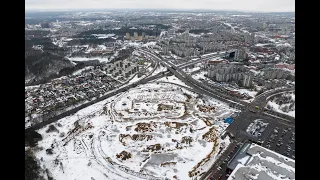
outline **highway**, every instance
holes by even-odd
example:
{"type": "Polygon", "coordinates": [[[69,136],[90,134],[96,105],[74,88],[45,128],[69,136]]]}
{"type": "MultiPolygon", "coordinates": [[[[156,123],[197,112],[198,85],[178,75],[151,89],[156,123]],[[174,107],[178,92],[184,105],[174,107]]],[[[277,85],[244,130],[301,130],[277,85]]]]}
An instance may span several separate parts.
{"type": "Polygon", "coordinates": [[[287,119],[293,121],[294,121],[295,118],[285,114],[270,110],[269,110],[266,108],[265,107],[270,97],[281,93],[293,91],[296,89],[291,87],[289,88],[284,88],[272,89],[261,94],[255,97],[254,101],[252,101],[250,105],[253,110],[257,105],[260,109],[261,114],[262,113],[269,114],[273,116],[278,116],[276,117],[287,119]]]}
{"type": "MultiPolygon", "coordinates": [[[[199,93],[204,94],[219,100],[235,107],[236,108],[240,108],[249,103],[247,103],[242,101],[234,97],[229,96],[222,93],[212,88],[205,85],[194,79],[176,66],[170,62],[167,61],[162,59],[148,51],[140,50],[140,52],[145,53],[157,59],[162,63],[159,63],[163,65],[179,79],[187,85],[193,88],[199,92],[199,93]]],[[[222,54],[218,55],[221,56],[221,55],[222,54]]],[[[217,57],[219,56],[214,56],[217,57]]]]}
{"type": "Polygon", "coordinates": [[[273,89],[265,92],[259,95],[250,103],[245,102],[238,99],[238,98],[227,95],[221,92],[220,89],[222,87],[214,86],[214,85],[210,87],[194,79],[178,67],[185,67],[186,64],[189,65],[197,63],[206,60],[216,57],[220,57],[225,56],[225,53],[222,53],[209,56],[199,60],[195,60],[190,63],[186,63],[181,65],[177,66],[166,60],[162,59],[150,52],[144,50],[140,50],[140,52],[147,54],[154,57],[156,59],[178,78],[187,85],[195,89],[200,93],[210,96],[219,100],[227,103],[232,106],[236,107],[240,107],[241,110],[245,107],[254,111],[258,111],[254,108],[257,106],[260,108],[257,110],[265,115],[271,115],[280,119],[286,119],[292,121],[296,118],[281,113],[269,110],[265,108],[268,98],[275,94],[294,90],[294,88],[283,88],[273,89]]]}
{"type": "Polygon", "coordinates": [[[275,94],[294,90],[294,88],[290,88],[274,89],[263,93],[255,97],[254,101],[251,103],[244,102],[234,97],[224,94],[218,90],[221,87],[209,87],[202,83],[194,79],[180,69],[215,57],[225,56],[223,53],[206,57],[202,59],[196,60],[177,66],[151,52],[140,49],[139,52],[150,55],[159,63],[166,67],[169,71],[165,72],[161,72],[153,76],[148,76],[134,83],[120,87],[97,99],[86,104],[66,112],[35,125],[25,130],[34,129],[38,129],[48,124],[49,124],[78,111],[83,108],[125,91],[138,85],[147,83],[153,80],[161,78],[169,74],[170,72],[196,92],[202,94],[209,96],[233,106],[235,108],[241,109],[241,113],[236,117],[232,124],[227,127],[226,132],[234,135],[235,138],[231,140],[231,144],[227,149],[206,173],[200,177],[202,180],[212,176],[216,178],[222,173],[217,171],[218,167],[224,163],[224,166],[226,166],[225,160],[234,153],[238,143],[242,143],[246,140],[250,139],[256,141],[265,141],[269,136],[270,132],[276,127],[295,127],[295,118],[283,114],[268,110],[264,108],[268,100],[268,98],[275,94]],[[262,133],[261,137],[256,138],[249,135],[246,131],[248,125],[257,119],[261,119],[269,123],[265,133],[262,133]],[[257,110],[255,107],[257,106],[261,107],[257,110]]]}
{"type": "Polygon", "coordinates": [[[34,130],[40,129],[40,128],[44,127],[44,126],[70,115],[73,114],[78,111],[91,105],[106,99],[119,93],[124,92],[131,88],[135,87],[140,84],[144,84],[150,81],[152,81],[156,79],[159,79],[167,75],[168,73],[161,72],[155,75],[151,76],[152,74],[158,66],[160,64],[156,61],[155,67],[152,71],[143,78],[136,82],[129,84],[125,84],[118,88],[110,91],[106,94],[102,96],[80,105],[71,109],[58,114],[57,113],[53,113],[45,116],[41,122],[33,125],[31,127],[25,128],[25,131],[34,130]]]}
{"type": "MultiPolygon", "coordinates": [[[[251,140],[257,142],[264,142],[268,139],[270,134],[275,128],[279,128],[284,129],[289,127],[294,129],[295,125],[295,118],[284,114],[268,110],[265,108],[268,98],[276,94],[295,90],[292,88],[283,88],[273,89],[265,92],[259,95],[250,103],[246,103],[235,98],[223,95],[213,88],[210,88],[202,84],[195,80],[180,69],[207,59],[207,58],[194,61],[190,63],[186,63],[178,66],[176,66],[170,62],[160,58],[147,51],[142,51],[152,56],[153,56],[160,61],[162,65],[163,65],[178,78],[187,85],[192,88],[198,93],[207,95],[227,103],[230,104],[236,104],[242,110],[231,125],[230,124],[226,130],[227,133],[232,135],[231,143],[225,151],[216,161],[212,166],[206,173],[202,175],[200,179],[207,179],[210,177],[217,179],[221,176],[223,177],[220,179],[226,179],[226,172],[222,170],[227,170],[226,169],[227,163],[234,154],[239,146],[241,144],[248,140],[251,140]],[[247,128],[253,121],[259,119],[268,123],[266,130],[262,133],[260,137],[254,137],[246,132],[247,128]],[[257,105],[260,109],[255,109],[257,105]],[[219,166],[221,170],[217,170],[219,166]]],[[[278,149],[275,151],[283,155],[283,148],[282,149],[278,149]]]]}
{"type": "Polygon", "coordinates": [[[181,69],[188,67],[195,64],[200,63],[204,61],[210,60],[210,59],[218,57],[223,57],[227,54],[225,53],[218,53],[220,54],[216,54],[203,57],[195,60],[191,60],[183,64],[177,65],[178,68],[181,69]]]}

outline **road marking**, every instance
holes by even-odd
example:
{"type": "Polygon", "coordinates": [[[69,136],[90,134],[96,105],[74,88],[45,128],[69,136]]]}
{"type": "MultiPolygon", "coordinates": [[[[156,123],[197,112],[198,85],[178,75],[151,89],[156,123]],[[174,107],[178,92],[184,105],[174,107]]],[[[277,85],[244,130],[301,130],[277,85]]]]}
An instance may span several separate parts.
{"type": "Polygon", "coordinates": [[[277,118],[288,122],[292,123],[292,121],[279,117],[265,112],[263,112],[263,114],[277,118]]]}

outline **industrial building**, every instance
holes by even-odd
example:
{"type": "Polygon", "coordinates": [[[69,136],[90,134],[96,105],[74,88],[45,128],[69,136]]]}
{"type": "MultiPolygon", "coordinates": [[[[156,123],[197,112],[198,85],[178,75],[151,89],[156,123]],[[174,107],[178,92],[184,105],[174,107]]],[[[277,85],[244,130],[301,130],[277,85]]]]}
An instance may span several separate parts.
{"type": "Polygon", "coordinates": [[[228,171],[232,171],[228,179],[229,180],[234,180],[257,179],[261,179],[265,180],[272,179],[277,179],[274,177],[278,177],[280,179],[295,179],[295,160],[289,158],[270,150],[251,142],[247,141],[243,145],[234,156],[229,163],[227,167],[228,171]]]}

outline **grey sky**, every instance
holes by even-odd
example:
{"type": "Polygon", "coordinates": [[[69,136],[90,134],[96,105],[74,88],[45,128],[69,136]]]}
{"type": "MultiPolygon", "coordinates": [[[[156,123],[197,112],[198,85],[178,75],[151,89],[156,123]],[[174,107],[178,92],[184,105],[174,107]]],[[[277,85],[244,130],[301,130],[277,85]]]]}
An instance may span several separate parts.
{"type": "Polygon", "coordinates": [[[102,8],[111,9],[129,8],[150,9],[201,9],[224,10],[254,11],[277,12],[282,12],[295,11],[295,0],[25,0],[25,6],[26,10],[35,9],[51,10],[52,9],[104,9],[102,8]]]}

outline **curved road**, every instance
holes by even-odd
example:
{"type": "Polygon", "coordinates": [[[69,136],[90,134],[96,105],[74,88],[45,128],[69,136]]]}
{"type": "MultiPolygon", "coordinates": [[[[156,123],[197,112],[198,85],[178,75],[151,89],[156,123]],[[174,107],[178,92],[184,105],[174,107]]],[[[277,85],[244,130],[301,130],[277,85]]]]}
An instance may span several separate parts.
{"type": "MultiPolygon", "coordinates": [[[[226,150],[207,172],[202,175],[200,179],[206,179],[213,176],[217,178],[221,175],[216,173],[218,168],[229,155],[234,154],[236,142],[241,142],[249,139],[253,140],[257,140],[252,137],[248,137],[243,131],[252,121],[252,119],[265,119],[269,122],[275,124],[280,124],[293,127],[295,123],[295,118],[284,114],[272,111],[267,110],[264,108],[268,100],[268,98],[276,94],[285,92],[289,91],[293,91],[296,89],[291,87],[292,88],[283,88],[273,89],[265,92],[255,97],[255,99],[250,103],[245,103],[237,99],[234,103],[242,105],[241,109],[242,109],[235,121],[226,129],[226,132],[234,134],[237,137],[235,141],[230,144],[230,145],[226,150]],[[257,105],[261,109],[257,111],[255,108],[257,105]]],[[[224,102],[231,103],[232,101],[221,96],[221,94],[211,88],[208,88],[204,85],[195,80],[182,71],[176,66],[171,63],[159,58],[159,57],[149,52],[144,52],[155,57],[171,72],[178,78],[186,84],[198,92],[208,95],[224,102]]],[[[184,65],[179,65],[179,67],[184,67],[184,65]]],[[[190,63],[187,64],[190,65],[190,63]]]]}
{"type": "Polygon", "coordinates": [[[107,94],[95,99],[83,104],[76,107],[72,109],[53,116],[47,116],[42,122],[32,125],[31,127],[25,128],[25,132],[27,132],[31,130],[36,130],[41,128],[49,124],[59,120],[74,113],[75,113],[80,110],[98,102],[122,92],[126,91],[131,88],[136,87],[137,85],[146,83],[150,81],[164,77],[166,73],[161,72],[155,75],[151,76],[152,74],[158,66],[159,64],[156,60],[155,62],[155,68],[145,77],[131,84],[125,84],[121,86],[117,89],[112,90],[108,92],[107,93],[107,94]]]}
{"type": "MultiPolygon", "coordinates": [[[[266,116],[273,120],[281,123],[290,125],[294,124],[294,118],[283,114],[272,111],[269,111],[264,108],[267,102],[268,97],[278,93],[289,91],[293,91],[295,88],[288,88],[276,89],[264,92],[255,98],[251,103],[247,103],[240,100],[236,98],[224,95],[220,92],[201,83],[195,80],[180,69],[176,66],[160,58],[156,55],[148,51],[143,50],[139,50],[139,52],[145,53],[150,55],[157,59],[159,63],[163,64],[167,69],[183,82],[194,90],[200,94],[205,94],[212,97],[232,105],[241,109],[243,109],[237,118],[225,131],[230,132],[240,136],[238,137],[247,138],[238,133],[242,126],[248,125],[249,121],[249,117],[256,116],[257,118],[266,119],[266,116]],[[255,106],[261,107],[261,110],[255,111],[255,106]]],[[[38,129],[46,125],[58,120],[62,118],[78,111],[81,109],[105,99],[119,93],[127,90],[138,85],[139,84],[143,84],[148,82],[168,75],[168,72],[161,72],[156,75],[150,76],[152,73],[148,76],[132,84],[127,85],[120,88],[112,91],[106,95],[99,98],[86,104],[74,109],[66,112],[35,125],[30,128],[26,129],[38,129]]],[[[230,146],[204,175],[200,178],[203,179],[211,176],[213,172],[217,169],[217,165],[221,162],[227,153],[231,151],[232,142],[230,146]]],[[[190,63],[186,63],[186,65],[190,65],[190,63]]],[[[185,65],[179,65],[182,67],[185,65]]]]}

